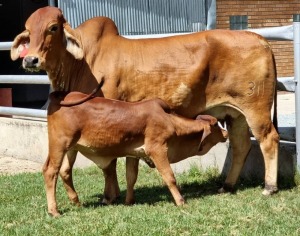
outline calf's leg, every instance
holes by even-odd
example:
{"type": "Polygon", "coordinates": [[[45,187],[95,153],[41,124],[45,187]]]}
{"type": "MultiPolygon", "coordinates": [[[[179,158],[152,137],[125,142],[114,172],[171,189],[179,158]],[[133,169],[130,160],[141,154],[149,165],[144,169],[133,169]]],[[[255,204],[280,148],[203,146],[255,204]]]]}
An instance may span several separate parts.
{"type": "Polygon", "coordinates": [[[165,146],[161,148],[157,148],[158,147],[160,146],[156,145],[156,149],[150,152],[149,153],[158,171],[159,172],[170,191],[174,199],[177,206],[183,205],[185,203],[184,199],[177,188],[176,181],[173,171],[170,165],[166,151],[167,149],[165,146]]]}
{"type": "Polygon", "coordinates": [[[72,175],[72,169],[76,159],[76,156],[78,152],[74,150],[69,150],[71,151],[68,151],[63,160],[62,167],[61,165],[60,171],[60,175],[63,181],[64,186],[67,192],[69,198],[71,202],[79,206],[80,204],[80,202],[78,196],[74,187],[72,175]]]}
{"type": "Polygon", "coordinates": [[[57,208],[56,195],[56,190],[57,180],[59,172],[63,159],[63,158],[65,154],[66,153],[60,150],[50,150],[49,153],[48,157],[43,167],[43,173],[45,185],[46,195],[47,199],[48,213],[52,216],[56,217],[60,215],[57,208]]]}
{"type": "MultiPolygon", "coordinates": [[[[79,151],[73,150],[69,150],[67,154],[63,160],[63,162],[60,171],[60,175],[62,179],[69,198],[71,202],[79,206],[80,202],[73,183],[72,172],[73,166],[76,160],[76,156],[78,152],[79,151]]],[[[105,181],[104,196],[102,203],[106,204],[110,204],[114,202],[119,196],[120,195],[120,191],[117,178],[116,169],[116,160],[113,160],[111,164],[106,168],[102,169],[104,174],[105,181]]]]}
{"type": "Polygon", "coordinates": [[[112,160],[108,167],[107,167],[104,169],[102,169],[104,174],[105,182],[104,197],[102,201],[103,204],[111,204],[116,201],[116,200],[120,195],[120,191],[117,178],[116,167],[117,163],[117,159],[113,160],[112,160]]]}

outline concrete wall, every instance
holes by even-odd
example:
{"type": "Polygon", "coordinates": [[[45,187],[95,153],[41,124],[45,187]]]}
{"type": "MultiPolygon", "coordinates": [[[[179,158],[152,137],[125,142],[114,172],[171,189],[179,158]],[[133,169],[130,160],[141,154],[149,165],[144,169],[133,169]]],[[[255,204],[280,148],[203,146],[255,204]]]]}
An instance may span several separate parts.
{"type": "MultiPolygon", "coordinates": [[[[41,163],[45,161],[48,151],[47,123],[42,120],[34,121],[32,120],[5,118],[6,117],[0,117],[0,138],[1,142],[0,149],[0,157],[12,157],[20,159],[25,159],[41,163]]],[[[201,168],[214,167],[218,168],[221,173],[226,174],[229,168],[231,160],[231,150],[229,142],[217,144],[209,153],[201,157],[195,156],[173,165],[172,166],[175,172],[179,173],[189,169],[191,165],[200,167],[201,168]]],[[[279,163],[279,174],[289,178],[293,177],[296,161],[296,148],[294,143],[286,142],[281,142],[280,146],[279,163]]],[[[243,171],[242,176],[248,178],[263,178],[264,174],[264,162],[257,142],[253,139],[252,144],[252,148],[248,157],[243,171]]],[[[86,167],[93,163],[81,155],[80,154],[75,163],[75,167],[86,167]]]]}
{"type": "MultiPolygon", "coordinates": [[[[47,124],[45,120],[39,120],[17,119],[2,117],[0,117],[0,139],[1,143],[0,148],[0,157],[11,157],[19,159],[23,159],[33,161],[40,163],[44,163],[47,157],[48,153],[48,141],[47,124]]],[[[92,162],[85,158],[80,155],[78,159],[75,164],[76,167],[84,167],[92,164],[92,162]]]]}

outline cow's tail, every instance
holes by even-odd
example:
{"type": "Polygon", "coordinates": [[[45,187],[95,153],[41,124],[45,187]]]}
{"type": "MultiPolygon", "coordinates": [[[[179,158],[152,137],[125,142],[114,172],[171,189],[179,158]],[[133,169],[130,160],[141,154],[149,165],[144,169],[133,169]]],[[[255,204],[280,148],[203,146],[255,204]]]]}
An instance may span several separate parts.
{"type": "Polygon", "coordinates": [[[277,132],[278,132],[278,124],[277,109],[277,92],[275,89],[274,97],[274,101],[273,116],[273,124],[277,132]]]}
{"type": "Polygon", "coordinates": [[[92,92],[81,99],[80,99],[76,101],[63,101],[65,100],[60,101],[60,105],[63,106],[68,107],[78,105],[83,103],[89,100],[94,97],[95,97],[96,94],[103,85],[104,81],[103,79],[98,85],[92,92]]]}
{"type": "Polygon", "coordinates": [[[277,72],[275,58],[273,53],[272,52],[273,66],[274,64],[275,76],[275,83],[274,94],[274,98],[273,115],[273,124],[277,132],[278,132],[278,124],[277,107],[277,72]]]}

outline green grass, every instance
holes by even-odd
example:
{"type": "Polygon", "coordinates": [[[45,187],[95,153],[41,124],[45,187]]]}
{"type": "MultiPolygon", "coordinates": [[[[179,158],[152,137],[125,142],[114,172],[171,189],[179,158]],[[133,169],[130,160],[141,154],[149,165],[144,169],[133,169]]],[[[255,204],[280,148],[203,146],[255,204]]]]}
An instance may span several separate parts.
{"type": "Polygon", "coordinates": [[[79,208],[70,204],[60,181],[59,182],[57,197],[59,209],[64,215],[55,219],[48,216],[46,210],[46,201],[42,177],[41,173],[29,174],[22,174],[11,176],[0,176],[0,235],[120,235],[234,235],[300,235],[300,198],[299,177],[296,178],[296,184],[281,181],[281,192],[271,197],[265,197],[261,195],[262,189],[262,184],[259,180],[254,182],[240,181],[236,194],[226,194],[220,195],[216,193],[223,180],[215,170],[210,170],[203,172],[193,167],[189,172],[176,176],[183,195],[188,203],[182,207],[176,207],[168,190],[163,184],[161,179],[156,171],[145,166],[140,167],[139,177],[136,187],[136,206],[124,206],[126,186],[125,181],[125,168],[123,162],[119,162],[118,173],[121,192],[121,196],[116,205],[110,206],[99,206],[99,200],[102,196],[103,186],[103,176],[101,171],[94,167],[81,170],[75,170],[74,181],[83,206],[79,208]]]}

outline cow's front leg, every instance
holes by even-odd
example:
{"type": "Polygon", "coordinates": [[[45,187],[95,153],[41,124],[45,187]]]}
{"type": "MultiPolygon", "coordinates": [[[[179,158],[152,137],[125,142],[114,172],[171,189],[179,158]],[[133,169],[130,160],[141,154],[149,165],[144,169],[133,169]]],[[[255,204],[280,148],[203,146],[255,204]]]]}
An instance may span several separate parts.
{"type": "Polygon", "coordinates": [[[120,195],[120,189],[118,183],[117,175],[116,171],[117,159],[115,159],[111,161],[111,163],[106,168],[102,169],[103,171],[105,180],[104,197],[102,201],[103,204],[111,204],[116,201],[116,200],[120,195]]]}
{"type": "Polygon", "coordinates": [[[230,169],[228,173],[223,187],[219,189],[219,193],[232,192],[234,191],[234,188],[245,162],[247,156],[250,150],[251,146],[251,142],[250,138],[249,127],[243,115],[240,115],[239,117],[230,120],[229,130],[229,136],[230,144],[232,148],[232,161],[230,169]]]}
{"type": "Polygon", "coordinates": [[[136,182],[138,174],[139,161],[140,160],[136,158],[126,157],[126,174],[127,190],[125,204],[127,205],[131,205],[135,203],[134,190],[134,186],[136,182]]]}
{"type": "Polygon", "coordinates": [[[62,167],[61,165],[60,171],[60,175],[63,181],[64,186],[67,192],[70,201],[76,205],[80,206],[80,202],[78,196],[78,195],[74,187],[72,175],[72,170],[76,159],[77,151],[73,150],[69,150],[71,151],[68,151],[63,160],[62,167]]]}

